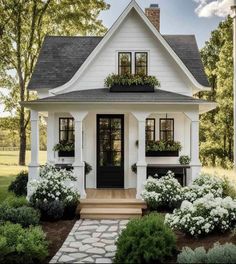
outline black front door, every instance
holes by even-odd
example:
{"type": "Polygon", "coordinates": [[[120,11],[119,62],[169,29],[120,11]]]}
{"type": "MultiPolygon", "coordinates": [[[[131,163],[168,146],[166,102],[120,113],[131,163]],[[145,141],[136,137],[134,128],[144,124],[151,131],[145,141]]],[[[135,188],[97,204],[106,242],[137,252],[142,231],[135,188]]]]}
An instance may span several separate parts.
{"type": "Polygon", "coordinates": [[[97,188],[124,188],[124,115],[97,115],[97,188]]]}

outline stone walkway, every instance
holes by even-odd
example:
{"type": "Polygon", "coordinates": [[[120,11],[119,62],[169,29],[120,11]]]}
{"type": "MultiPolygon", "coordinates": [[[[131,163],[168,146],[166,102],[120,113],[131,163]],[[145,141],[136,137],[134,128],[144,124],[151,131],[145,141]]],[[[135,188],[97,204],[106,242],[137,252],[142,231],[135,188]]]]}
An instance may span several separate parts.
{"type": "Polygon", "coordinates": [[[75,224],[64,243],[60,249],[52,259],[49,263],[111,263],[116,251],[115,241],[118,235],[125,227],[129,220],[78,220],[75,224]]]}

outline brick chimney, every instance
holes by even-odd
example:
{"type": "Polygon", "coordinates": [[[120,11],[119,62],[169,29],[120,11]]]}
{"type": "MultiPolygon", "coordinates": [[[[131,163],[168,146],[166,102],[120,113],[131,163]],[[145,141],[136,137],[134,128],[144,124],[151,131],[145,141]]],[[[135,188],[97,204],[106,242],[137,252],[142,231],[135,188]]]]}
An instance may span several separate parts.
{"type": "Polygon", "coordinates": [[[160,30],[160,9],[158,4],[151,4],[149,8],[145,8],[145,13],[148,18],[156,28],[159,32],[160,30]]]}

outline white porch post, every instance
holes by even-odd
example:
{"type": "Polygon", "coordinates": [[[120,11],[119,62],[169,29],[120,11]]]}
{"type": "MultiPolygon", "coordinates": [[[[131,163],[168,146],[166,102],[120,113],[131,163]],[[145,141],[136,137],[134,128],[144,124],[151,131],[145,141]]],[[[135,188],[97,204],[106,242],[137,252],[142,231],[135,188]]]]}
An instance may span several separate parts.
{"type": "Polygon", "coordinates": [[[144,188],[144,182],[146,181],[147,173],[146,152],[145,146],[145,142],[146,132],[145,133],[146,119],[150,113],[138,112],[133,112],[132,114],[134,115],[138,122],[138,152],[137,171],[137,181],[136,198],[138,199],[142,199],[141,194],[144,188]]]}
{"type": "Polygon", "coordinates": [[[190,137],[191,145],[190,143],[191,162],[191,179],[187,179],[187,183],[188,185],[192,183],[198,176],[200,172],[201,168],[201,164],[199,158],[199,113],[197,112],[185,112],[185,113],[191,121],[191,130],[190,137]]]}
{"type": "Polygon", "coordinates": [[[71,114],[74,118],[74,123],[75,143],[75,158],[73,166],[74,168],[74,173],[77,179],[77,190],[79,191],[81,198],[86,198],[85,183],[84,163],[83,159],[82,142],[82,122],[85,117],[87,114],[87,112],[71,112],[71,114]]]}
{"type": "Polygon", "coordinates": [[[34,110],[31,110],[31,161],[29,165],[29,175],[27,187],[27,196],[28,200],[30,198],[32,194],[32,190],[31,183],[33,180],[38,180],[39,176],[39,119],[38,112],[34,110]]]}
{"type": "Polygon", "coordinates": [[[54,153],[53,149],[55,141],[54,140],[55,135],[54,132],[54,125],[55,127],[54,120],[54,113],[52,112],[48,112],[47,123],[47,163],[52,164],[56,163],[55,162],[54,153]]]}

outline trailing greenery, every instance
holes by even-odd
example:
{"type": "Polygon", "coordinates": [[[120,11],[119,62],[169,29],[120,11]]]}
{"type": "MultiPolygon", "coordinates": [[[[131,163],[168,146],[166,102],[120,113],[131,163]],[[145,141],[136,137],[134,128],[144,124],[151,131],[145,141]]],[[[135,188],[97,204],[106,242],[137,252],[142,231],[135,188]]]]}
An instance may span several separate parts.
{"type": "Polygon", "coordinates": [[[0,225],[0,263],[5,264],[11,263],[12,264],[22,264],[43,263],[48,254],[48,243],[46,242],[45,235],[40,227],[32,227],[24,229],[18,224],[7,223],[0,225]]]}
{"type": "Polygon", "coordinates": [[[159,141],[148,141],[146,145],[146,151],[181,151],[182,147],[180,142],[176,141],[167,141],[161,140],[159,141]]]}
{"type": "Polygon", "coordinates": [[[199,97],[208,100],[217,102],[217,106],[216,109],[201,115],[200,122],[200,157],[204,166],[220,166],[224,168],[232,168],[233,160],[233,131],[234,133],[233,124],[233,58],[232,54],[233,46],[233,35],[232,18],[228,17],[222,22],[221,22],[216,30],[212,31],[210,39],[206,43],[205,47],[201,51],[201,55],[210,84],[211,88],[211,92],[201,92],[199,97]]]}
{"type": "Polygon", "coordinates": [[[124,74],[120,75],[116,74],[110,74],[105,80],[105,86],[109,88],[116,85],[122,86],[141,85],[145,85],[153,87],[160,87],[160,83],[155,76],[150,76],[134,74],[124,74]]]}
{"type": "Polygon", "coordinates": [[[151,214],[139,219],[131,220],[127,225],[126,229],[124,229],[118,238],[117,243],[116,241],[117,249],[116,254],[114,259],[114,263],[143,263],[141,264],[150,263],[168,263],[171,259],[176,249],[176,239],[174,234],[164,223],[163,219],[160,215],[156,214],[151,214]]]}
{"type": "Polygon", "coordinates": [[[28,176],[28,172],[26,171],[21,171],[17,176],[15,180],[11,182],[11,183],[8,188],[8,191],[12,192],[17,196],[26,196],[27,194],[27,188],[28,176]]]}
{"type": "Polygon", "coordinates": [[[182,155],[181,157],[180,155],[179,162],[181,165],[186,165],[190,164],[191,160],[191,158],[187,155],[182,155]]]}
{"type": "Polygon", "coordinates": [[[73,142],[62,141],[58,143],[54,146],[53,150],[56,151],[62,151],[67,152],[74,151],[74,142],[73,142]]]}
{"type": "Polygon", "coordinates": [[[136,163],[132,165],[131,167],[132,173],[133,171],[136,175],[137,173],[137,164],[136,163]]]}
{"type": "Polygon", "coordinates": [[[183,248],[181,253],[178,255],[177,259],[177,263],[228,263],[228,264],[232,263],[236,263],[236,245],[235,245],[231,243],[227,243],[223,245],[218,244],[220,243],[215,243],[213,247],[207,251],[206,251],[204,247],[199,247],[194,250],[188,247],[183,248]]]}

